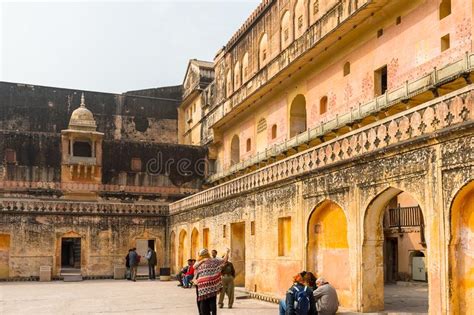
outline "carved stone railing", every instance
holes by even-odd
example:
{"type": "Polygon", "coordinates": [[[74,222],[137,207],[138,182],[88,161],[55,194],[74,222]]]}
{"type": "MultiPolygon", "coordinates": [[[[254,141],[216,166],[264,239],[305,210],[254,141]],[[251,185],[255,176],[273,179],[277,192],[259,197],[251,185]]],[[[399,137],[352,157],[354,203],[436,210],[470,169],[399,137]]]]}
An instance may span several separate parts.
{"type": "Polygon", "coordinates": [[[80,202],[59,200],[15,199],[0,199],[0,214],[10,212],[21,213],[67,214],[90,215],[110,215],[117,216],[121,215],[136,216],[167,216],[169,213],[167,204],[149,203],[151,204],[141,203],[117,203],[109,202],[105,203],[97,202],[80,202]]]}
{"type": "Polygon", "coordinates": [[[88,184],[86,183],[71,183],[49,182],[16,181],[0,181],[0,190],[15,191],[28,189],[61,190],[89,191],[102,192],[115,192],[153,194],[182,195],[188,195],[199,191],[198,189],[192,188],[157,186],[141,186],[119,185],[88,184]]]}
{"type": "Polygon", "coordinates": [[[221,200],[255,189],[293,178],[338,163],[354,159],[366,154],[437,132],[447,128],[462,124],[472,124],[474,119],[474,84],[466,87],[398,114],[389,117],[314,147],[235,179],[170,204],[170,214],[174,214],[221,200]]]}
{"type": "MultiPolygon", "coordinates": [[[[295,40],[286,48],[264,66],[226,100],[219,107],[214,113],[209,116],[209,126],[212,127],[235,108],[261,87],[266,84],[299,58],[324,40],[327,36],[335,31],[343,23],[361,11],[368,8],[375,1],[363,0],[356,1],[357,6],[351,6],[349,1],[340,0],[326,13],[306,30],[304,34],[295,40]]],[[[375,10],[380,8],[381,3],[386,3],[386,0],[377,0],[378,5],[371,8],[375,10]]],[[[347,32],[352,28],[348,27],[347,32]]]]}
{"type": "Polygon", "coordinates": [[[207,178],[207,181],[211,183],[219,180],[248,167],[277,156],[282,153],[318,138],[331,131],[336,130],[349,124],[359,121],[363,118],[406,100],[418,94],[425,92],[459,76],[474,71],[474,54],[466,54],[465,57],[438,69],[434,68],[432,72],[411,81],[407,81],[404,85],[386,92],[385,94],[375,98],[368,102],[363,104],[358,104],[345,113],[323,123],[283,142],[274,145],[261,152],[259,152],[243,161],[232,166],[224,171],[219,170],[214,174],[207,178]]]}

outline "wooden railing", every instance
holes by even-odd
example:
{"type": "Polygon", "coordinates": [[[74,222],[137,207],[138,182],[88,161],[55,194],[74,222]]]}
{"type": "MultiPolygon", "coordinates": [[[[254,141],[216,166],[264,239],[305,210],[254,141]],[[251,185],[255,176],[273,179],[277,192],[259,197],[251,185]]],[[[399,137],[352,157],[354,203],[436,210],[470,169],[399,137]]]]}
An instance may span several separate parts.
{"type": "Polygon", "coordinates": [[[388,223],[388,227],[391,228],[395,227],[399,228],[406,227],[414,227],[423,226],[424,222],[422,213],[421,209],[418,205],[417,207],[400,207],[392,209],[389,209],[388,223]]]}

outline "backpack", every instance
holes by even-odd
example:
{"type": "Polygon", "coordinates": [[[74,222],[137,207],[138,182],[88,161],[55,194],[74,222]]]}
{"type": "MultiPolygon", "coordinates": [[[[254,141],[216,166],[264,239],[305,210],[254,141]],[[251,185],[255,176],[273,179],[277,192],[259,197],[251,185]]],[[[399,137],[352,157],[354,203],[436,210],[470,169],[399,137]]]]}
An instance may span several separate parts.
{"type": "Polygon", "coordinates": [[[137,256],[136,260],[137,264],[140,263],[141,257],[141,256],[137,254],[137,256]]]}
{"type": "Polygon", "coordinates": [[[294,301],[294,305],[295,313],[299,315],[307,315],[310,309],[310,300],[308,294],[307,286],[304,287],[304,289],[299,289],[296,285],[293,287],[294,301]]]}

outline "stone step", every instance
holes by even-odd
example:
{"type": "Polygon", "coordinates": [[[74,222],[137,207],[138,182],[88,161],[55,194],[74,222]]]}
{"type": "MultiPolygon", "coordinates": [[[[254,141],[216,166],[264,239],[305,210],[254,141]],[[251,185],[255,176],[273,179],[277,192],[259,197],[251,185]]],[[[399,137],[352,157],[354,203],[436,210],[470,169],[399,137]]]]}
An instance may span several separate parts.
{"type": "Polygon", "coordinates": [[[76,282],[81,281],[83,280],[82,275],[78,274],[73,274],[75,275],[69,274],[65,274],[67,275],[63,275],[63,281],[66,282],[76,282]]]}

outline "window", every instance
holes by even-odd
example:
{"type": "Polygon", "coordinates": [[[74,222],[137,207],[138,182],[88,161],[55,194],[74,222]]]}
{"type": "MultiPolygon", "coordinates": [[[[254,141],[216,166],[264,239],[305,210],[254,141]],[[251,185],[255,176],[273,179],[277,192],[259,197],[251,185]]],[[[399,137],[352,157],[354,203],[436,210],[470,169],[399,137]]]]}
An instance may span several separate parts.
{"type": "Polygon", "coordinates": [[[209,228],[204,228],[203,231],[203,248],[208,248],[209,246],[209,228]]]}
{"type": "Polygon", "coordinates": [[[135,172],[140,172],[142,169],[142,163],[141,159],[136,157],[131,159],[131,170],[135,172]]]}
{"type": "Polygon", "coordinates": [[[396,19],[396,25],[397,25],[401,24],[401,20],[402,20],[401,16],[398,16],[396,19]]]}
{"type": "Polygon", "coordinates": [[[286,217],[282,218],[278,218],[278,256],[288,256],[290,255],[291,247],[291,217],[286,217]]]}
{"type": "Polygon", "coordinates": [[[379,29],[377,32],[377,38],[381,38],[379,37],[383,36],[384,32],[383,29],[379,29]]]}
{"type": "Polygon", "coordinates": [[[451,0],[443,0],[440,5],[439,8],[439,18],[440,20],[450,15],[451,13],[451,0]]]}
{"type": "Polygon", "coordinates": [[[230,165],[232,165],[236,164],[240,162],[240,140],[238,136],[236,135],[234,135],[231,141],[231,150],[230,165]]]}
{"type": "Polygon", "coordinates": [[[264,132],[267,128],[267,123],[265,118],[262,118],[258,121],[257,126],[257,133],[259,133],[264,132]]]}
{"type": "Polygon", "coordinates": [[[248,58],[248,53],[246,52],[242,60],[242,82],[245,82],[248,77],[249,73],[248,68],[248,62],[249,56],[248,58]]]}
{"type": "Polygon", "coordinates": [[[267,58],[268,38],[266,33],[264,33],[261,38],[259,44],[259,56],[258,61],[259,59],[258,69],[261,69],[265,64],[265,62],[267,58]]]}
{"type": "Polygon", "coordinates": [[[285,49],[288,45],[289,36],[290,28],[290,14],[288,10],[286,10],[282,16],[280,24],[281,35],[280,42],[280,49],[285,49]]]}
{"type": "Polygon", "coordinates": [[[250,224],[251,230],[251,235],[255,235],[255,221],[251,221],[251,226],[250,224]]]}
{"type": "Polygon", "coordinates": [[[441,38],[441,52],[448,50],[450,47],[450,35],[448,34],[441,38]]]}
{"type": "Polygon", "coordinates": [[[350,62],[346,62],[344,65],[343,70],[344,76],[348,76],[346,75],[350,74],[350,62]]]}
{"type": "Polygon", "coordinates": [[[306,101],[304,95],[298,94],[293,100],[291,104],[290,113],[290,125],[289,123],[290,138],[291,138],[307,130],[307,126],[306,105],[306,101]]]}
{"type": "Polygon", "coordinates": [[[386,91],[388,86],[387,69],[387,66],[385,65],[374,72],[374,95],[377,96],[383,95],[386,91]]]}
{"type": "Polygon", "coordinates": [[[81,141],[75,141],[73,145],[73,156],[80,157],[92,157],[92,152],[91,145],[89,142],[81,141]]]}
{"type": "Polygon", "coordinates": [[[251,151],[251,140],[249,137],[246,142],[246,150],[247,152],[251,151]]]}
{"type": "Polygon", "coordinates": [[[322,114],[326,113],[327,111],[328,100],[327,96],[325,96],[320,99],[319,113],[322,114]]]}
{"type": "Polygon", "coordinates": [[[227,238],[226,237],[227,226],[225,225],[223,225],[223,238],[227,238]]]}
{"type": "Polygon", "coordinates": [[[319,11],[319,0],[315,0],[313,4],[313,15],[316,15],[319,11]]]}
{"type": "Polygon", "coordinates": [[[5,162],[9,164],[15,164],[16,162],[16,151],[12,149],[6,149],[5,152],[5,162]]]}
{"type": "Polygon", "coordinates": [[[271,137],[272,139],[276,139],[277,135],[277,126],[275,123],[272,127],[271,132],[271,137]]]}

